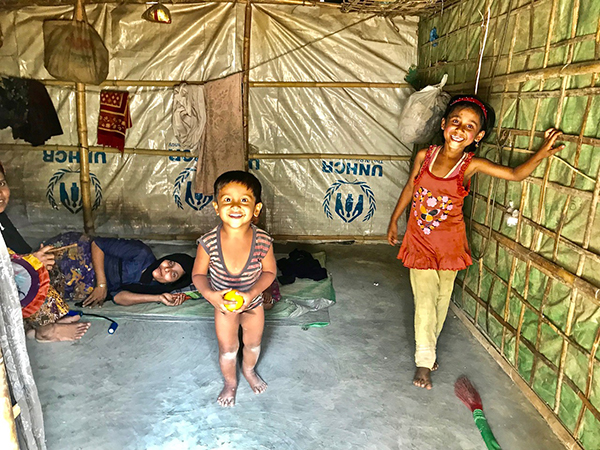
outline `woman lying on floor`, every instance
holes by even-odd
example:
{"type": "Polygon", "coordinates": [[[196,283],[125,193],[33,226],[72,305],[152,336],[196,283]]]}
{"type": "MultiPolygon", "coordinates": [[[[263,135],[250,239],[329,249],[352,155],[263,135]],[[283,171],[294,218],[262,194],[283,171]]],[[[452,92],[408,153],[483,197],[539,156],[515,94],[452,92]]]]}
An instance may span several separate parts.
{"type": "Polygon", "coordinates": [[[185,294],[171,292],[183,289],[191,284],[191,273],[194,261],[193,257],[182,253],[171,254],[157,260],[149,247],[139,240],[91,237],[78,233],[72,232],[59,235],[45,243],[59,247],[77,244],[57,256],[55,268],[51,273],[51,278],[64,289],[65,298],[69,300],[82,301],[83,306],[90,307],[102,306],[106,299],[112,299],[116,304],[125,305],[159,302],[169,306],[178,306],[186,300],[185,294]]]}

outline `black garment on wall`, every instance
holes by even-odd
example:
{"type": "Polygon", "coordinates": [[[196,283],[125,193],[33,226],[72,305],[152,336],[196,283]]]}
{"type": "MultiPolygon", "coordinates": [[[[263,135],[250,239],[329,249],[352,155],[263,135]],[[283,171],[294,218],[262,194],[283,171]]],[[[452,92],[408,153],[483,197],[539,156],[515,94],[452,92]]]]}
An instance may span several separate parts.
{"type": "Polygon", "coordinates": [[[11,126],[14,139],[22,139],[34,146],[42,145],[53,136],[62,135],[63,133],[56,111],[44,85],[38,81],[34,80],[11,77],[1,77],[0,82],[0,129],[11,126]]]}

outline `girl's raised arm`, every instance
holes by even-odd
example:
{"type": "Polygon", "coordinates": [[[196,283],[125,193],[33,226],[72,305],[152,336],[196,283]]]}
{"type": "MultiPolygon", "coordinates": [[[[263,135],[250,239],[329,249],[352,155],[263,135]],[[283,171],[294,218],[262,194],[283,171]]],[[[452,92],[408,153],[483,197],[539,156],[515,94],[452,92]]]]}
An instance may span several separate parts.
{"type": "Polygon", "coordinates": [[[545,158],[553,155],[563,149],[565,145],[554,146],[557,139],[562,133],[559,129],[551,128],[545,131],[545,138],[544,142],[538,151],[522,164],[513,168],[506,166],[496,164],[484,158],[474,158],[465,173],[465,181],[469,179],[476,173],[483,173],[498,178],[513,181],[521,181],[529,176],[545,158]]]}

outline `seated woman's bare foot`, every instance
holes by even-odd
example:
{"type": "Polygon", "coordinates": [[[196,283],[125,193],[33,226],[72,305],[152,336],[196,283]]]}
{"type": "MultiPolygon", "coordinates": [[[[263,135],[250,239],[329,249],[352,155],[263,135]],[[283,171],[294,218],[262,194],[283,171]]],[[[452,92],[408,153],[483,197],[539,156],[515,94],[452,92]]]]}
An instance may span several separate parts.
{"type": "Polygon", "coordinates": [[[437,362],[438,361],[435,361],[433,366],[431,370],[432,372],[438,370],[439,366],[437,362]]]}
{"type": "Polygon", "coordinates": [[[420,387],[429,390],[432,388],[432,384],[430,376],[431,371],[429,368],[421,367],[417,367],[413,380],[413,384],[418,387],[420,387]]]}
{"type": "Polygon", "coordinates": [[[71,316],[67,315],[68,316],[64,316],[56,321],[56,323],[72,323],[77,322],[80,320],[81,316],[79,315],[75,315],[71,316]]]}
{"type": "Polygon", "coordinates": [[[231,384],[225,383],[223,388],[217,399],[218,404],[223,407],[233,407],[235,404],[235,397],[237,388],[237,384],[231,384]]]}
{"type": "Polygon", "coordinates": [[[60,323],[56,323],[47,325],[40,327],[35,330],[35,339],[39,342],[49,342],[72,341],[81,339],[88,330],[91,324],[89,322],[77,323],[60,323]]]}
{"type": "Polygon", "coordinates": [[[254,369],[242,369],[243,374],[255,394],[260,394],[266,391],[268,386],[266,382],[256,373],[254,369]]]}

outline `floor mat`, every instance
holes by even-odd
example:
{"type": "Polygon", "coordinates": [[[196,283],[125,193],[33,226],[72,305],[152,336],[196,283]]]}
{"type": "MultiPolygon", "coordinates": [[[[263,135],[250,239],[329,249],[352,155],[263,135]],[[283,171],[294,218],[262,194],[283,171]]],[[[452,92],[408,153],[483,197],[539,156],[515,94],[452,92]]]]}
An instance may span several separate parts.
{"type": "MultiPolygon", "coordinates": [[[[295,282],[288,285],[280,286],[281,300],[270,310],[265,310],[265,318],[267,322],[276,321],[286,325],[299,325],[306,328],[313,327],[326,326],[330,321],[328,308],[336,302],[331,273],[327,279],[319,281],[297,278],[295,282]]],[[[202,320],[214,320],[214,307],[202,298],[193,298],[177,307],[170,307],[157,303],[150,303],[128,306],[118,305],[111,301],[104,304],[102,308],[75,308],[73,309],[96,314],[100,314],[115,319],[121,318],[147,320],[187,321],[202,320]]],[[[325,268],[325,252],[312,254],[325,268]]],[[[277,254],[278,258],[287,256],[277,254]]],[[[195,297],[194,293],[189,294],[195,297]]]]}

